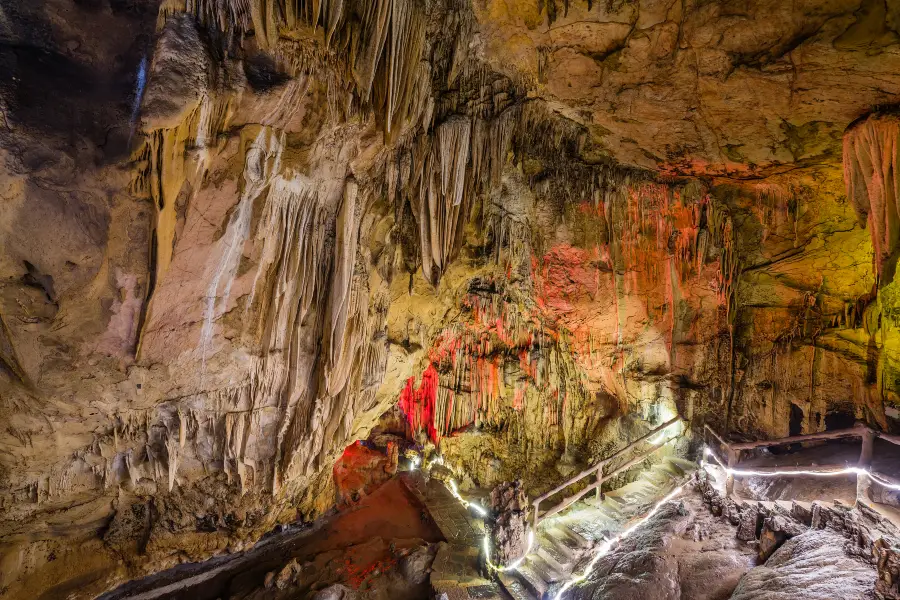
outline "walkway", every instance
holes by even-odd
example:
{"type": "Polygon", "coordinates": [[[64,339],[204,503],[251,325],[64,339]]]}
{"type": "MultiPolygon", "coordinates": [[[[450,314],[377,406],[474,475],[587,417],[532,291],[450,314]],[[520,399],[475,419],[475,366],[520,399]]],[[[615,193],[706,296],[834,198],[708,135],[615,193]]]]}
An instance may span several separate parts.
{"type": "Polygon", "coordinates": [[[591,494],[560,514],[544,520],[539,525],[534,550],[517,570],[501,574],[500,579],[506,589],[515,600],[533,600],[553,596],[573,573],[580,572],[594,555],[594,548],[603,541],[616,536],[635,520],[648,512],[662,499],[681,484],[697,465],[689,461],[673,457],[667,457],[649,469],[642,471],[638,479],[604,495],[603,500],[596,500],[591,494]]]}
{"type": "Polygon", "coordinates": [[[425,507],[446,540],[440,544],[432,569],[431,582],[439,600],[504,599],[508,598],[493,581],[484,577],[479,568],[479,558],[485,532],[484,522],[463,506],[439,480],[427,479],[421,470],[401,473],[401,480],[425,507]]]}
{"type": "MultiPolygon", "coordinates": [[[[774,477],[752,476],[736,477],[733,498],[738,503],[758,501],[783,501],[805,503],[817,502],[831,507],[835,502],[852,507],[858,499],[900,528],[900,493],[873,486],[874,499],[858,497],[857,477],[852,474],[828,477],[796,475],[786,475],[774,477]]],[[[778,453],[765,450],[756,450],[754,455],[744,457],[738,466],[740,470],[777,467],[812,470],[829,465],[848,467],[855,467],[859,459],[859,440],[835,441],[807,443],[805,447],[790,449],[786,445],[776,449],[778,453]]],[[[900,480],[900,447],[877,438],[874,442],[874,456],[871,467],[876,471],[900,480]]],[[[712,465],[709,470],[716,475],[716,480],[724,494],[724,474],[718,466],[712,465]]]]}

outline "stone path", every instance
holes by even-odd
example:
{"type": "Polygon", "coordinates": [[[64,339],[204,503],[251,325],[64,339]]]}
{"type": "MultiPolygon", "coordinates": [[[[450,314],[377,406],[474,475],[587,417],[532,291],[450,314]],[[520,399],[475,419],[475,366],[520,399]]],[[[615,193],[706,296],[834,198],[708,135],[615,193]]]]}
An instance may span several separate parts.
{"type": "Polygon", "coordinates": [[[446,540],[440,544],[432,569],[431,580],[432,586],[441,600],[467,600],[472,599],[499,600],[508,598],[496,583],[484,577],[480,569],[480,555],[485,530],[483,521],[462,505],[441,482],[434,479],[427,480],[421,470],[401,474],[401,480],[426,508],[446,540]]]}
{"type": "Polygon", "coordinates": [[[536,533],[536,548],[515,571],[504,573],[499,577],[509,595],[516,600],[535,600],[553,596],[574,572],[581,570],[593,555],[593,548],[606,539],[614,537],[636,519],[649,511],[656,503],[679,485],[689,472],[696,468],[695,463],[667,456],[661,462],[642,472],[636,480],[606,494],[602,500],[597,500],[590,494],[561,513],[541,522],[536,533]]]}
{"type": "Polygon", "coordinates": [[[518,569],[501,573],[499,584],[485,577],[480,568],[480,556],[485,530],[483,521],[458,501],[441,481],[433,479],[427,480],[421,471],[404,472],[400,477],[403,483],[427,509],[446,541],[441,543],[432,568],[431,583],[440,600],[488,599],[493,600],[537,600],[555,592],[576,568],[589,558],[590,550],[603,539],[621,531],[633,517],[651,508],[653,504],[677,486],[681,479],[697,466],[687,461],[669,457],[641,474],[637,480],[607,494],[601,502],[585,497],[563,513],[543,522],[537,534],[536,548],[518,569]]]}

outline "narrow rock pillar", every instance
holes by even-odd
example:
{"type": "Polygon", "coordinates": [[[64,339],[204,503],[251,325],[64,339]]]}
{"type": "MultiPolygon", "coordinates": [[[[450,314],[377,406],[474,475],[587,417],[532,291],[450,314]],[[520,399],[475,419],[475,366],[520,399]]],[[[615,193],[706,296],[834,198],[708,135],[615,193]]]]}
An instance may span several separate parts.
{"type": "MultiPolygon", "coordinates": [[[[740,451],[732,450],[728,450],[728,459],[727,466],[729,470],[736,467],[740,458],[740,451]]],[[[726,497],[730,497],[734,491],[734,477],[732,473],[728,472],[726,475],[725,491],[726,497]]]]}
{"type": "MultiPolygon", "coordinates": [[[[858,467],[864,469],[869,469],[871,465],[873,458],[875,434],[871,429],[867,428],[862,432],[862,447],[859,460],[858,467]]],[[[861,473],[857,475],[857,501],[866,501],[870,499],[871,479],[867,474],[861,473]]]]}

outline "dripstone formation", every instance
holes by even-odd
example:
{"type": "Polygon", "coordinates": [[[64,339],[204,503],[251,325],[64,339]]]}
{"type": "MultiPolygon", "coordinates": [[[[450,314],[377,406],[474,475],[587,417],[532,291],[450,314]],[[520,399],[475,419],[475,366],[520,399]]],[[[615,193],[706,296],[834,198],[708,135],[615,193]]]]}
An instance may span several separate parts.
{"type": "MultiPolygon", "coordinates": [[[[859,420],[885,432],[897,428],[900,415],[900,290],[895,276],[900,238],[897,105],[900,101],[900,4],[878,0],[602,0],[44,0],[0,5],[0,192],[0,597],[93,597],[128,580],[180,564],[244,550],[281,524],[314,521],[336,506],[335,466],[347,448],[400,413],[393,433],[442,456],[468,490],[520,479],[529,492],[548,489],[677,414],[687,421],[679,452],[697,448],[689,434],[708,422],[725,435],[753,439],[816,432],[859,420]]],[[[883,550],[880,590],[896,590],[896,556],[883,550]]]]}

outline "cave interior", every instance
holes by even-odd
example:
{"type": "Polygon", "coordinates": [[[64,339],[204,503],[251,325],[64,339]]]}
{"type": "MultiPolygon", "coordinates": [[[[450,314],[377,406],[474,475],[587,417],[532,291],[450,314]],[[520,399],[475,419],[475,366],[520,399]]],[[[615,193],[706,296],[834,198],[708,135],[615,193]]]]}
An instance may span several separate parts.
{"type": "Polygon", "coordinates": [[[0,599],[135,600],[900,600],[900,116],[900,1],[883,0],[10,0],[0,10],[0,599]]]}

